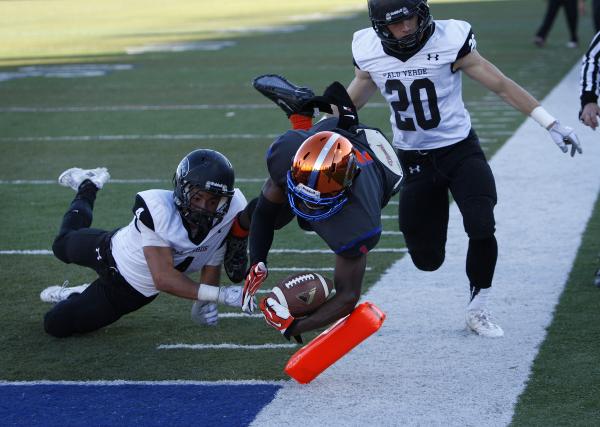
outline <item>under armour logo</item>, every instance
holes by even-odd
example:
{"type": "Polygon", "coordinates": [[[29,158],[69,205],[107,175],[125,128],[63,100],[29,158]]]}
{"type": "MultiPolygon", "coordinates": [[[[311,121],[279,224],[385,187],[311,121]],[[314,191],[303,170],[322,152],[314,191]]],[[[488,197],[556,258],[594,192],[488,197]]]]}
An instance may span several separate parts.
{"type": "Polygon", "coordinates": [[[431,61],[432,59],[432,58],[436,61],[440,60],[439,59],[439,54],[427,54],[427,59],[431,61]]]}
{"type": "Polygon", "coordinates": [[[99,247],[95,249],[97,254],[97,259],[98,261],[102,260],[102,256],[100,254],[100,249],[99,247]]]}
{"type": "Polygon", "coordinates": [[[411,174],[415,174],[421,172],[420,165],[417,165],[413,167],[411,166],[409,166],[409,173],[411,174]]]}

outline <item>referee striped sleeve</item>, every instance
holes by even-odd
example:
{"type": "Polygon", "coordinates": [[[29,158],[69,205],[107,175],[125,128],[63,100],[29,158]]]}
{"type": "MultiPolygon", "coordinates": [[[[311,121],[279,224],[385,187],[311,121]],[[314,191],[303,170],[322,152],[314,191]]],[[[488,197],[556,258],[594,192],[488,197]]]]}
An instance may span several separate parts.
{"type": "Polygon", "coordinates": [[[588,103],[597,103],[598,98],[600,71],[600,31],[594,37],[585,55],[582,60],[581,75],[581,91],[580,96],[582,108],[588,103]]]}

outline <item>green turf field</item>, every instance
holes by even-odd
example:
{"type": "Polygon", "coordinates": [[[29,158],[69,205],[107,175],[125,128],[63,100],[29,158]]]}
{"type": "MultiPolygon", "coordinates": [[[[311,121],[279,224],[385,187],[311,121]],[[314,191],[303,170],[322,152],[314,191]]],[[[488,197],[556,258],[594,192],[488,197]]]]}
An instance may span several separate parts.
{"type": "MultiPolygon", "coordinates": [[[[362,1],[248,2],[242,0],[219,2],[177,0],[166,6],[149,6],[142,1],[110,2],[0,2],[0,36],[9,41],[0,45],[0,219],[0,250],[49,249],[63,212],[73,196],[72,191],[53,184],[34,184],[34,180],[53,181],[65,168],[106,166],[117,180],[163,180],[156,184],[113,183],[98,193],[94,226],[109,229],[128,223],[135,192],[152,187],[168,188],[176,165],[185,154],[198,147],[213,148],[225,153],[235,166],[239,185],[249,199],[258,194],[261,184],[251,180],[265,177],[264,153],[275,135],[288,128],[284,114],[251,88],[251,78],[264,73],[280,73],[319,92],[335,79],[347,85],[353,77],[350,43],[353,31],[370,25],[362,1]],[[84,64],[129,65],[102,76],[73,78],[23,77],[30,65],[84,64]],[[216,51],[153,52],[127,56],[124,49],[168,42],[204,42],[214,40],[232,42],[230,46],[216,51]],[[340,19],[306,20],[315,12],[332,13],[340,19]],[[287,33],[281,29],[300,24],[304,28],[287,33]],[[266,32],[265,26],[277,26],[280,32],[266,32]],[[261,31],[243,31],[262,26],[261,31]]],[[[49,307],[39,301],[39,290],[68,278],[73,284],[94,279],[90,270],[64,265],[49,255],[0,255],[0,309],[4,318],[0,355],[0,380],[175,379],[285,379],[282,368],[294,349],[261,350],[256,352],[221,350],[156,350],[159,344],[186,343],[286,343],[259,318],[224,318],[216,328],[199,328],[188,319],[191,303],[164,294],[147,307],[98,332],[73,339],[57,340],[44,334],[41,317],[49,307]]],[[[597,240],[600,214],[598,208],[546,342],[534,368],[534,376],[517,409],[516,425],[549,425],[555,418],[549,414],[575,413],[585,426],[598,419],[600,374],[594,363],[600,353],[598,334],[598,290],[590,286],[599,251],[597,240]],[[569,364],[571,350],[582,357],[569,364]],[[586,344],[584,348],[573,350],[574,342],[586,344]]],[[[567,38],[562,16],[556,22],[546,49],[535,48],[531,41],[545,4],[537,0],[434,3],[434,18],[462,18],[472,23],[481,53],[541,100],[585,51],[563,49],[567,38]]],[[[465,99],[487,154],[492,155],[524,119],[479,86],[465,80],[465,99]]],[[[318,268],[332,267],[333,256],[320,254],[270,255],[270,266],[318,268]]],[[[292,224],[278,234],[273,247],[283,249],[326,248],[318,238],[304,233],[292,224]]],[[[385,252],[370,254],[364,289],[368,288],[400,254],[385,252]]],[[[361,111],[361,120],[390,132],[387,107],[374,105],[361,111]]],[[[385,209],[384,230],[397,232],[396,203],[385,209]]],[[[400,235],[384,235],[377,248],[401,248],[404,244],[400,235]]],[[[580,37],[584,45],[592,36],[589,16],[581,18],[580,37]]],[[[274,270],[270,276],[273,283],[288,274],[274,270]]]]}

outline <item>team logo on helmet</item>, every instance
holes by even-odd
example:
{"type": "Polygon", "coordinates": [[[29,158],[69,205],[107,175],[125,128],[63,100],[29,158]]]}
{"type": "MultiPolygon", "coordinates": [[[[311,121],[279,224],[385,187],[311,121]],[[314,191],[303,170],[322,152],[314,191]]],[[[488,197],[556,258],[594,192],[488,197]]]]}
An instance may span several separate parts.
{"type": "Polygon", "coordinates": [[[182,159],[182,160],[178,166],[177,171],[177,175],[180,177],[185,178],[188,173],[190,168],[189,165],[189,159],[186,157],[182,159]]]}

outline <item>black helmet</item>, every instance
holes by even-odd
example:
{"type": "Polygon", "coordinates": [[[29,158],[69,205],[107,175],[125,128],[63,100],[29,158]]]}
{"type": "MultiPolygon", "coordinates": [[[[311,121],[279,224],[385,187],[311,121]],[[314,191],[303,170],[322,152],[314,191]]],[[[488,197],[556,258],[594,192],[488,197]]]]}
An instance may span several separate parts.
{"type": "Polygon", "coordinates": [[[373,28],[385,47],[395,53],[406,55],[412,54],[418,51],[428,39],[428,34],[431,29],[433,24],[433,20],[426,0],[368,0],[369,15],[373,28]],[[407,19],[411,18],[418,15],[418,26],[416,32],[397,40],[392,33],[388,30],[388,25],[407,19]]]}
{"type": "Polygon", "coordinates": [[[174,202],[184,219],[199,228],[197,235],[205,237],[211,229],[221,221],[228,211],[234,192],[234,171],[232,165],[226,157],[217,151],[206,149],[197,149],[185,156],[179,164],[173,178],[174,190],[174,202]],[[192,197],[199,191],[207,192],[221,197],[216,212],[211,212],[204,209],[194,208],[191,204],[192,197]]]}

